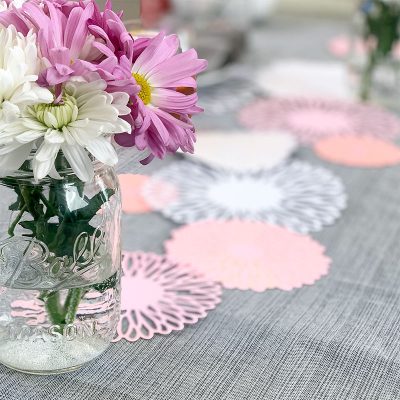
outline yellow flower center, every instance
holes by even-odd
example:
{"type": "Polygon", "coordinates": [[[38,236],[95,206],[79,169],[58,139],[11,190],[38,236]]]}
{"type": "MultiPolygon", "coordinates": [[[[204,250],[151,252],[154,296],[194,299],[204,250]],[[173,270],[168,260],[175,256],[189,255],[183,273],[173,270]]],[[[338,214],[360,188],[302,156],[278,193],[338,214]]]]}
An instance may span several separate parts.
{"type": "Polygon", "coordinates": [[[137,83],[141,88],[141,90],[138,95],[146,106],[147,105],[151,102],[151,87],[146,78],[141,75],[137,73],[132,74],[135,79],[137,83]]]}

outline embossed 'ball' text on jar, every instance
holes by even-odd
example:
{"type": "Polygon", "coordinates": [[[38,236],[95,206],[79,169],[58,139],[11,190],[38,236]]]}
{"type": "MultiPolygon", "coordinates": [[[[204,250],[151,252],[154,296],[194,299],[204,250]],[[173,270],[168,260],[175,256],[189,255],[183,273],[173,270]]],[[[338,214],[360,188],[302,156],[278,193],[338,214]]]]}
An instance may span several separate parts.
{"type": "Polygon", "coordinates": [[[120,276],[121,272],[120,219],[121,205],[119,184],[114,169],[99,163],[94,165],[95,172],[93,180],[85,183],[79,180],[66,165],[60,171],[61,179],[47,178],[36,183],[28,160],[18,172],[0,179],[0,363],[19,371],[36,374],[56,374],[75,370],[103,353],[113,340],[120,313],[120,276]]]}

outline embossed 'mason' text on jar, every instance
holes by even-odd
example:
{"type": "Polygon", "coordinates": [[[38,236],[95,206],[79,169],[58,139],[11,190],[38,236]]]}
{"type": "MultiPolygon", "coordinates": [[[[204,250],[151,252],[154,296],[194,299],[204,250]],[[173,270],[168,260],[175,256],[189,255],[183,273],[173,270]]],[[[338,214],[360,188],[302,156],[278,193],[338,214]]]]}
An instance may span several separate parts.
{"type": "Polygon", "coordinates": [[[80,338],[88,338],[104,333],[101,327],[98,327],[96,320],[88,323],[82,322],[83,323],[69,324],[64,326],[58,325],[53,325],[48,327],[23,325],[24,326],[10,326],[8,330],[8,339],[20,341],[29,341],[34,343],[39,341],[46,342],[54,342],[66,340],[71,341],[80,338]]]}

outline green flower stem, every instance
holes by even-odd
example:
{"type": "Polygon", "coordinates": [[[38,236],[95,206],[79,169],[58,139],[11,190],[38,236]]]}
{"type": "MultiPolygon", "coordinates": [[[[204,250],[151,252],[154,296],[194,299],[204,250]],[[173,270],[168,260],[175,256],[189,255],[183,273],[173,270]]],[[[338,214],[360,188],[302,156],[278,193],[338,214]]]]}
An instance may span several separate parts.
{"type": "Polygon", "coordinates": [[[27,207],[25,203],[19,212],[16,218],[11,224],[8,230],[8,233],[10,237],[13,237],[15,233],[15,229],[17,225],[20,221],[21,220],[23,215],[27,209],[27,207]]]}
{"type": "Polygon", "coordinates": [[[27,209],[34,219],[36,221],[39,219],[40,215],[40,208],[35,200],[36,200],[35,188],[32,188],[28,186],[24,185],[20,185],[20,190],[27,209]]]}
{"type": "MultiPolygon", "coordinates": [[[[36,233],[34,236],[38,238],[43,233],[42,228],[52,216],[58,216],[61,220],[62,216],[57,209],[55,189],[51,185],[48,201],[42,191],[30,186],[20,185],[19,189],[22,197],[21,202],[23,204],[17,216],[10,226],[8,232],[11,237],[14,236],[15,228],[21,220],[25,212],[29,212],[32,216],[36,224],[36,233]],[[40,203],[40,201],[46,206],[46,212],[45,215],[43,207],[40,203]]],[[[81,289],[71,289],[68,293],[64,306],[61,305],[60,292],[54,292],[49,295],[42,293],[41,297],[45,304],[45,306],[50,322],[61,327],[74,321],[76,314],[82,295],[81,289]]],[[[63,228],[65,219],[62,219],[52,243],[45,243],[52,249],[58,249],[59,243],[63,236],[63,228]]]]}
{"type": "Polygon", "coordinates": [[[79,305],[82,298],[84,294],[85,293],[83,289],[78,288],[74,288],[69,290],[67,298],[65,302],[64,309],[64,321],[66,325],[71,324],[73,324],[74,320],[75,320],[79,305]]]}
{"type": "Polygon", "coordinates": [[[53,325],[57,325],[62,330],[65,325],[73,324],[75,320],[76,316],[81,300],[85,293],[85,290],[79,288],[69,289],[64,305],[61,305],[60,296],[60,292],[52,292],[49,294],[43,291],[41,298],[45,303],[46,310],[50,321],[53,325]]]}
{"type": "Polygon", "coordinates": [[[48,244],[50,249],[56,251],[57,251],[58,245],[59,244],[61,239],[62,239],[63,234],[63,230],[65,223],[65,219],[62,219],[62,220],[58,228],[55,236],[53,241],[52,242],[48,244]]]}
{"type": "Polygon", "coordinates": [[[378,55],[376,51],[372,51],[369,55],[369,59],[367,65],[363,71],[361,82],[360,91],[360,98],[362,101],[366,101],[370,99],[371,90],[375,69],[378,63],[378,55]]]}
{"type": "Polygon", "coordinates": [[[42,298],[45,303],[45,307],[50,321],[53,325],[57,325],[61,326],[64,325],[64,313],[62,309],[61,309],[59,292],[54,292],[47,296],[46,294],[42,295],[42,298]]]}
{"type": "MultiPolygon", "coordinates": [[[[57,308],[54,303],[54,300],[51,296],[45,299],[46,309],[48,313],[50,321],[54,324],[62,326],[67,324],[71,324],[74,322],[79,305],[82,298],[84,294],[83,290],[79,288],[74,288],[68,290],[67,296],[63,306],[61,306],[59,298],[59,292],[56,292],[58,296],[57,303],[57,308]]],[[[54,242],[52,245],[55,246],[54,242]]],[[[57,240],[54,241],[57,243],[57,240]]],[[[60,229],[62,225],[61,223],[60,229]]],[[[62,232],[62,228],[60,231],[62,232]]]]}
{"type": "MultiPolygon", "coordinates": [[[[16,216],[9,226],[8,233],[10,237],[14,236],[18,225],[24,229],[24,236],[32,238],[42,242],[46,245],[50,253],[51,262],[56,266],[55,262],[59,261],[59,268],[68,268],[75,262],[79,272],[79,262],[75,247],[79,237],[84,231],[89,235],[95,235],[96,230],[90,223],[104,204],[115,192],[111,189],[105,189],[89,199],[84,194],[84,184],[75,177],[69,176],[62,182],[53,179],[49,185],[48,195],[42,185],[31,185],[27,183],[22,183],[16,178],[11,177],[0,179],[9,187],[13,187],[17,197],[17,201],[9,206],[9,210],[15,212],[16,216]],[[87,205],[81,209],[72,211],[69,208],[65,193],[67,185],[74,186],[87,205]],[[29,218],[24,218],[25,214],[29,218]]],[[[74,324],[80,303],[87,290],[79,288],[65,289],[66,297],[63,288],[59,291],[49,291],[43,290],[38,298],[43,301],[50,324],[60,326],[61,331],[67,324],[74,324]]],[[[61,153],[57,156],[56,165],[59,170],[64,170],[68,168],[68,164],[61,153]]],[[[116,284],[113,280],[97,286],[93,284],[93,289],[102,291],[116,284]]],[[[60,271],[61,275],[65,271],[60,271]]]]}
{"type": "Polygon", "coordinates": [[[39,193],[39,196],[41,200],[46,207],[46,215],[48,215],[50,213],[54,214],[52,215],[56,215],[60,216],[60,215],[54,206],[51,204],[50,203],[43,194],[44,193],[39,193]]]}

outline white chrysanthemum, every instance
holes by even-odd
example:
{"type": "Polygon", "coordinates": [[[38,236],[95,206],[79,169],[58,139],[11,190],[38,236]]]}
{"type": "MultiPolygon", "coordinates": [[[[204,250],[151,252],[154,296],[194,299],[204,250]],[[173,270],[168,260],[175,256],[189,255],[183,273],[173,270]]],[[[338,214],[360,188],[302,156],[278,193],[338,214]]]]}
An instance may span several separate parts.
{"type": "Polygon", "coordinates": [[[3,0],[4,1],[0,1],[0,12],[2,12],[7,10],[13,6],[16,8],[21,8],[22,6],[26,1],[27,0],[14,0],[8,3],[7,2],[3,0]]]}
{"type": "Polygon", "coordinates": [[[68,82],[63,90],[63,101],[59,104],[41,104],[26,107],[19,119],[4,126],[0,134],[0,160],[0,172],[18,169],[27,158],[32,150],[36,150],[33,161],[33,171],[36,179],[41,179],[49,174],[54,177],[58,176],[54,164],[60,149],[77,176],[84,181],[90,181],[93,177],[93,165],[88,152],[102,163],[112,166],[117,163],[118,158],[114,148],[110,142],[109,135],[116,133],[127,132],[131,130],[131,125],[119,117],[129,114],[130,110],[127,106],[130,97],[125,93],[109,93],[105,92],[107,85],[103,79],[88,83],[68,82]]]}
{"type": "Polygon", "coordinates": [[[53,95],[49,90],[39,87],[36,82],[38,78],[39,68],[39,64],[38,51],[36,45],[36,35],[30,32],[26,37],[16,31],[15,27],[11,26],[7,28],[0,28],[0,120],[0,124],[8,123],[18,118],[21,112],[26,106],[43,103],[49,103],[53,101],[53,95]]]}

